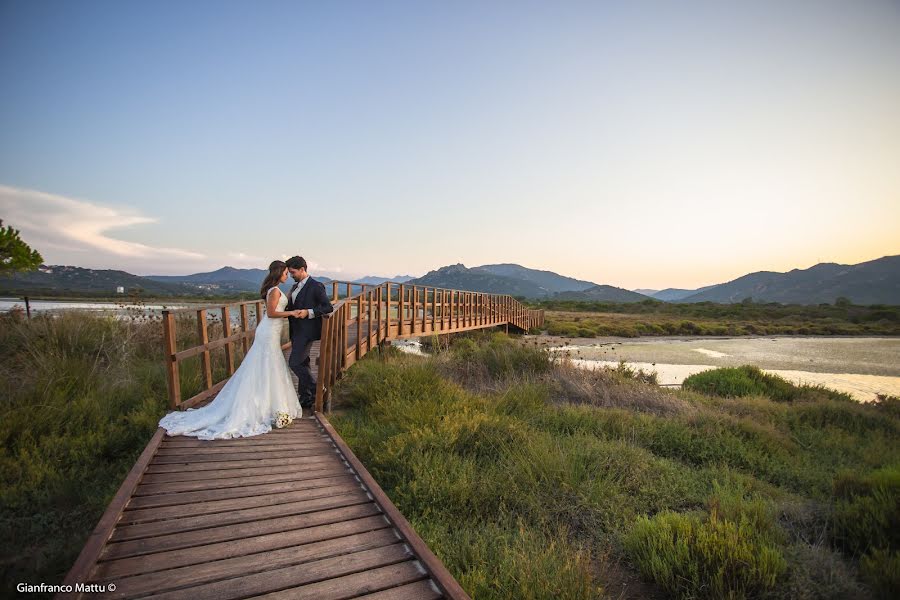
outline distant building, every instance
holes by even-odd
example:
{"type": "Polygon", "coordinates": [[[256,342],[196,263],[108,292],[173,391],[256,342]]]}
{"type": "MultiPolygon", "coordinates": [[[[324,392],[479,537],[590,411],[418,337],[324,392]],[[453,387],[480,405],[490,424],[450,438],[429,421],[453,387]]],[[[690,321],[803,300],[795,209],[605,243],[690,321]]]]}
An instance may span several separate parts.
{"type": "Polygon", "coordinates": [[[115,291],[119,294],[124,294],[125,290],[126,289],[122,286],[118,286],[115,291]]]}

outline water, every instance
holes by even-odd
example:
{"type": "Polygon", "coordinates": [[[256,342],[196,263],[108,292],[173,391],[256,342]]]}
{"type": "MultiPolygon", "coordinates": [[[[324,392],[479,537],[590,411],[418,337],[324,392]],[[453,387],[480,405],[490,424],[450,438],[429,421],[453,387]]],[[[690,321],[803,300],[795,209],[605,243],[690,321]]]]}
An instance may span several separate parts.
{"type": "MultiPolygon", "coordinates": [[[[160,315],[163,310],[170,310],[209,306],[209,303],[192,303],[178,302],[171,304],[146,304],[136,305],[123,302],[44,300],[30,300],[30,307],[33,314],[37,312],[52,313],[58,313],[75,310],[97,313],[104,313],[125,319],[143,316],[153,316],[160,315]]],[[[0,313],[7,312],[15,307],[25,310],[24,300],[14,298],[0,298],[0,313]]],[[[230,313],[230,321],[234,324],[239,324],[241,318],[239,309],[232,309],[230,313]]],[[[221,317],[221,310],[213,308],[208,311],[209,318],[221,317]]],[[[249,315],[251,322],[255,322],[255,308],[251,305],[249,309],[249,315]]]]}
{"type": "Polygon", "coordinates": [[[679,386],[688,375],[714,368],[753,365],[796,383],[818,384],[850,394],[859,401],[871,401],[880,393],[900,396],[900,338],[820,337],[667,338],[646,338],[624,341],[604,340],[589,344],[557,346],[547,349],[556,354],[566,354],[578,365],[585,368],[616,367],[622,360],[630,367],[657,372],[659,384],[679,386]]]}
{"type": "MultiPolygon", "coordinates": [[[[141,307],[149,313],[157,313],[165,309],[172,309],[185,308],[190,305],[184,303],[167,305],[160,304],[132,305],[124,302],[120,303],[112,302],[66,301],[30,300],[29,304],[32,312],[75,310],[80,310],[92,312],[122,312],[124,307],[130,307],[131,311],[141,307]]],[[[9,311],[15,307],[25,309],[24,300],[11,298],[0,298],[0,313],[9,311]]]]}

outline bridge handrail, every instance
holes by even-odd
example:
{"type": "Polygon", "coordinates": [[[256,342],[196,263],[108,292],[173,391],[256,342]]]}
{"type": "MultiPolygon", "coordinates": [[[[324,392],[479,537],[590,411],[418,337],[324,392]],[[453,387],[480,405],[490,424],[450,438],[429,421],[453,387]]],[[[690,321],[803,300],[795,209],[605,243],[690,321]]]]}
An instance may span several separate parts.
{"type": "MultiPolygon", "coordinates": [[[[378,284],[366,284],[347,281],[332,281],[324,284],[330,288],[334,311],[324,319],[319,355],[315,407],[321,412],[334,384],[343,372],[377,345],[389,340],[463,331],[506,325],[525,331],[543,325],[545,311],[530,309],[508,294],[495,294],[389,281],[378,284]]],[[[185,408],[197,405],[218,393],[235,370],[235,346],[239,341],[245,354],[256,332],[250,326],[250,305],[254,305],[255,325],[262,321],[263,303],[260,299],[162,311],[165,362],[170,406],[174,408],[185,408]],[[181,399],[180,362],[198,356],[201,362],[202,391],[186,399],[181,399]],[[176,315],[196,313],[196,328],[199,344],[178,351],[176,315]],[[211,352],[220,348],[225,350],[225,378],[213,383],[211,352]],[[224,333],[220,339],[209,341],[208,313],[213,310],[220,310],[224,333]],[[240,325],[237,332],[232,332],[231,319],[232,309],[240,312],[240,325]]],[[[291,347],[288,341],[281,348],[291,347]]]]}

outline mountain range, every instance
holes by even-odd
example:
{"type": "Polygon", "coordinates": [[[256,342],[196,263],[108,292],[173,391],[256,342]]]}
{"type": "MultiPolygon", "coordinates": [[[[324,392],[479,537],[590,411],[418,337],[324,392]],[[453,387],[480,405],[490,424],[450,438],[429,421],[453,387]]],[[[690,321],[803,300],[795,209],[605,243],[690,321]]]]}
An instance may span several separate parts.
{"type": "Polygon", "coordinates": [[[786,273],[763,271],[752,273],[722,284],[702,288],[680,298],[678,302],[703,302],[732,303],[751,298],[755,301],[774,302],[789,304],[807,304],[832,303],[838,298],[846,298],[857,304],[900,304],[900,254],[852,265],[845,265],[834,263],[821,263],[807,269],[794,269],[786,273]]]}
{"type": "MultiPolygon", "coordinates": [[[[492,264],[468,268],[462,264],[444,266],[417,278],[408,275],[389,278],[372,275],[357,279],[356,283],[379,284],[386,281],[511,295],[539,300],[621,302],[638,302],[643,301],[736,303],[750,298],[754,301],[805,304],[832,303],[843,297],[856,304],[883,304],[900,305],[900,254],[853,265],[822,263],[806,269],[795,269],[785,273],[766,271],[751,273],[727,282],[695,289],[629,290],[565,276],[550,271],[531,269],[515,264],[492,264]]],[[[44,266],[36,271],[0,278],[0,294],[12,296],[33,295],[60,296],[64,295],[115,296],[119,287],[129,294],[138,290],[149,296],[224,296],[257,292],[267,272],[263,269],[242,269],[226,267],[211,272],[177,276],[139,276],[116,270],[99,270],[70,266],[44,266]]],[[[332,279],[317,274],[316,279],[328,284],[332,279]]],[[[289,279],[282,287],[287,290],[292,283],[289,279]]]]}
{"type": "Polygon", "coordinates": [[[408,281],[410,284],[423,285],[526,297],[531,299],[592,300],[614,302],[631,302],[647,300],[647,296],[619,288],[571,278],[548,271],[535,270],[512,264],[499,264],[468,268],[461,264],[456,264],[431,271],[422,277],[408,281]]]}

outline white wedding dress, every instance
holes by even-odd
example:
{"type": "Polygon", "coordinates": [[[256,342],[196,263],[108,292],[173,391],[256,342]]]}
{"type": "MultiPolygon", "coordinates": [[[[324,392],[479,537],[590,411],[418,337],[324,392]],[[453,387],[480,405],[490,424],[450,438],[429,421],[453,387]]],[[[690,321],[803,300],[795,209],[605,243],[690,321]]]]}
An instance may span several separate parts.
{"type": "MultiPolygon", "coordinates": [[[[270,431],[279,412],[287,413],[291,418],[301,418],[302,410],[281,349],[281,335],[287,319],[264,316],[255,331],[255,339],[240,365],[212,402],[201,408],[170,412],[160,420],[159,426],[164,428],[170,436],[183,435],[205,440],[226,439],[259,435],[270,431]]],[[[287,306],[287,296],[276,287],[267,292],[281,295],[276,307],[280,313],[287,306]]]]}

